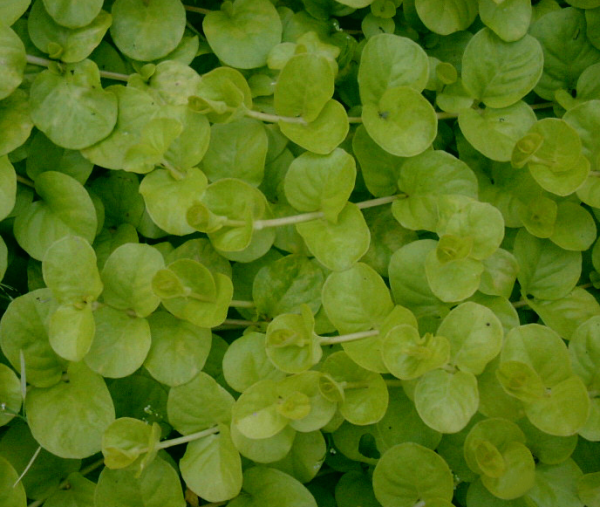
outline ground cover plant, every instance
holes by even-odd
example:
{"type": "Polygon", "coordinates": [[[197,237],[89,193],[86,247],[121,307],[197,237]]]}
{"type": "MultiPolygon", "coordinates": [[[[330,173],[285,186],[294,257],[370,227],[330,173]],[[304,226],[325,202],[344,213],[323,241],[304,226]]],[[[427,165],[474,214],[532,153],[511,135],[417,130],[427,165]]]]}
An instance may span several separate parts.
{"type": "Polygon", "coordinates": [[[395,0],[206,0],[11,0],[0,3],[0,500],[2,507],[173,507],[205,505],[239,507],[598,507],[600,503],[600,252],[597,229],[600,212],[600,0],[395,0]]]}

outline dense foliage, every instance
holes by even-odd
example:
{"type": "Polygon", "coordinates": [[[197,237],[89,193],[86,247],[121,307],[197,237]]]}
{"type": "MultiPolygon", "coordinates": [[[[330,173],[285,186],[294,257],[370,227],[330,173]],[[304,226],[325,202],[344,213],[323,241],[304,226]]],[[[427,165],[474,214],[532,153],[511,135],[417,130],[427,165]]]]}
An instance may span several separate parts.
{"type": "Polygon", "coordinates": [[[600,0],[423,0],[185,0],[7,0],[0,7],[0,506],[14,507],[174,507],[226,504],[231,507],[600,507],[600,240],[600,0]]]}

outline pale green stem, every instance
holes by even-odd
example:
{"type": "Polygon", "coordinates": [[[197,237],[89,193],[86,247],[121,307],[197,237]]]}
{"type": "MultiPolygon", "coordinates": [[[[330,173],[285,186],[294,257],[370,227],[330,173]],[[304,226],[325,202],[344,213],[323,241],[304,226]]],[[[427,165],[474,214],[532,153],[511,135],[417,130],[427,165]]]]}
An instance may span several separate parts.
{"type": "Polygon", "coordinates": [[[26,467],[13,485],[13,488],[16,487],[26,474],[33,465],[35,461],[42,449],[42,448],[43,447],[39,446],[33,455],[26,467]]]}
{"type": "MultiPolygon", "coordinates": [[[[68,480],[66,479],[55,488],[53,488],[48,492],[41,498],[35,501],[28,505],[28,507],[39,507],[51,496],[57,491],[62,489],[66,489],[70,484],[68,480]]],[[[80,475],[85,476],[104,464],[104,460],[101,459],[97,461],[82,469],[78,472],[80,475]]]]}
{"type": "Polygon", "coordinates": [[[32,188],[35,188],[35,185],[33,181],[29,179],[17,174],[16,181],[32,188]]]}
{"type": "Polygon", "coordinates": [[[252,301],[236,300],[232,300],[229,305],[230,307],[243,308],[255,308],[255,303],[252,301]]]}
{"type": "Polygon", "coordinates": [[[268,122],[275,123],[282,121],[286,123],[292,123],[304,125],[307,125],[307,121],[302,118],[298,117],[289,117],[274,115],[253,110],[247,110],[245,113],[246,116],[254,118],[259,120],[268,122]]]}
{"type": "MultiPolygon", "coordinates": [[[[511,303],[514,308],[521,308],[527,306],[528,306],[528,301],[526,297],[525,299],[515,302],[511,303]]],[[[576,288],[584,289],[585,290],[590,288],[594,288],[594,287],[593,283],[589,282],[588,283],[577,286],[576,288]]]]}
{"type": "Polygon", "coordinates": [[[588,176],[596,177],[600,177],[600,171],[590,171],[588,174],[588,176]]]}
{"type": "Polygon", "coordinates": [[[531,108],[535,110],[538,109],[552,108],[554,105],[554,103],[552,102],[545,102],[547,103],[543,103],[530,105],[531,108]]]}
{"type": "Polygon", "coordinates": [[[385,379],[385,382],[388,387],[402,387],[403,385],[403,381],[399,379],[385,379]]]}
{"type": "MultiPolygon", "coordinates": [[[[100,76],[104,78],[122,81],[128,82],[130,76],[128,75],[107,71],[100,70],[100,76]]],[[[31,64],[46,67],[48,67],[52,60],[47,59],[31,55],[27,55],[27,62],[31,64]]],[[[62,64],[63,62],[56,61],[55,63],[62,64]]]]}
{"type": "Polygon", "coordinates": [[[528,306],[528,301],[526,300],[520,300],[522,301],[514,302],[513,301],[512,306],[517,309],[518,308],[520,308],[528,306]]]}
{"type": "Polygon", "coordinates": [[[362,117],[348,117],[348,122],[352,124],[357,123],[355,124],[362,123],[362,117]]]}
{"type": "MultiPolygon", "coordinates": [[[[255,326],[259,324],[259,322],[249,321],[250,320],[232,319],[225,319],[221,325],[228,326],[244,327],[255,326]]],[[[217,328],[212,328],[215,329],[217,328]]]]}
{"type": "Polygon", "coordinates": [[[212,12],[211,10],[199,7],[184,5],[185,10],[190,11],[188,12],[193,12],[206,15],[212,12]]]}
{"type": "Polygon", "coordinates": [[[214,434],[219,432],[218,426],[214,426],[205,430],[188,435],[173,439],[163,441],[157,444],[156,449],[165,449],[174,446],[194,441],[209,435],[214,434]]]}
{"type": "Polygon", "coordinates": [[[322,345],[330,345],[334,344],[345,343],[359,340],[364,338],[376,336],[379,334],[379,330],[370,330],[366,331],[348,334],[331,337],[319,337],[319,343],[322,345]]]}
{"type": "MultiPolygon", "coordinates": [[[[260,230],[266,228],[297,224],[322,218],[326,215],[320,211],[316,211],[302,214],[265,220],[258,220],[253,223],[253,228],[256,230],[260,230]]],[[[403,196],[401,195],[393,195],[360,202],[355,204],[359,209],[363,209],[383,205],[391,202],[403,196]]],[[[243,226],[243,222],[239,221],[243,226]]]]}

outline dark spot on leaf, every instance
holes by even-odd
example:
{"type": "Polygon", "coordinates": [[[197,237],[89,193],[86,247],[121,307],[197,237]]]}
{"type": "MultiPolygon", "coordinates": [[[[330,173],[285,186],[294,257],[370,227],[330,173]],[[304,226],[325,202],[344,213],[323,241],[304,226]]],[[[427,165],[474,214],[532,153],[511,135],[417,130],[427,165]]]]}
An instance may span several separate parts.
{"type": "Polygon", "coordinates": [[[378,113],[380,119],[387,120],[389,116],[389,112],[385,111],[378,113]]]}
{"type": "Polygon", "coordinates": [[[486,322],[486,326],[489,327],[490,327],[491,324],[488,322],[486,322]]]}

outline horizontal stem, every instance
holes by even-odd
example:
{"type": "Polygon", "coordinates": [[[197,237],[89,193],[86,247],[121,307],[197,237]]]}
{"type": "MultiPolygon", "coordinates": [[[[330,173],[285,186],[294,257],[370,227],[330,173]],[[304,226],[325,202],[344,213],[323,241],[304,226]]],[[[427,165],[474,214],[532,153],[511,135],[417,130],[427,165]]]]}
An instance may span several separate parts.
{"type": "MultiPolygon", "coordinates": [[[[39,57],[32,55],[26,55],[28,63],[39,66],[48,67],[52,61],[59,64],[63,64],[64,62],[55,61],[39,57]]],[[[100,70],[99,72],[101,77],[109,79],[118,80],[127,82],[129,79],[129,75],[122,74],[108,71],[100,70]]]]}
{"type": "Polygon", "coordinates": [[[236,300],[232,300],[229,305],[230,307],[243,308],[255,308],[256,304],[252,301],[236,300]]]}
{"type": "Polygon", "coordinates": [[[237,319],[225,319],[222,324],[212,329],[215,330],[221,329],[225,327],[247,327],[256,326],[260,324],[260,322],[256,322],[247,320],[237,319]]]}
{"type": "Polygon", "coordinates": [[[535,110],[538,109],[542,109],[555,107],[553,102],[545,102],[547,103],[542,103],[530,105],[531,108],[535,110]]]}
{"type": "Polygon", "coordinates": [[[32,188],[35,188],[35,185],[33,181],[23,176],[17,174],[16,181],[32,188]]]}
{"type": "Polygon", "coordinates": [[[288,123],[292,123],[304,125],[309,124],[303,118],[299,117],[288,117],[270,114],[254,110],[247,110],[245,114],[250,117],[263,121],[274,123],[281,121],[288,123]]]}
{"type": "Polygon", "coordinates": [[[320,337],[320,345],[330,345],[355,341],[365,338],[370,337],[377,336],[380,332],[377,330],[369,330],[365,331],[331,337],[320,337]]]}
{"type": "MultiPolygon", "coordinates": [[[[254,222],[253,227],[256,230],[260,230],[266,228],[283,226],[296,224],[314,220],[324,218],[324,213],[320,211],[315,211],[286,217],[282,217],[274,219],[258,220],[254,222]]],[[[403,194],[398,195],[387,196],[360,202],[358,203],[353,203],[360,209],[364,209],[387,204],[403,196],[403,194]]]]}
{"type": "Polygon", "coordinates": [[[197,440],[206,436],[220,432],[218,426],[214,426],[205,430],[187,435],[177,438],[163,441],[157,444],[156,449],[163,449],[197,440]]]}
{"type": "Polygon", "coordinates": [[[206,15],[212,12],[211,10],[199,7],[184,5],[184,9],[190,12],[192,12],[206,15]]]}

